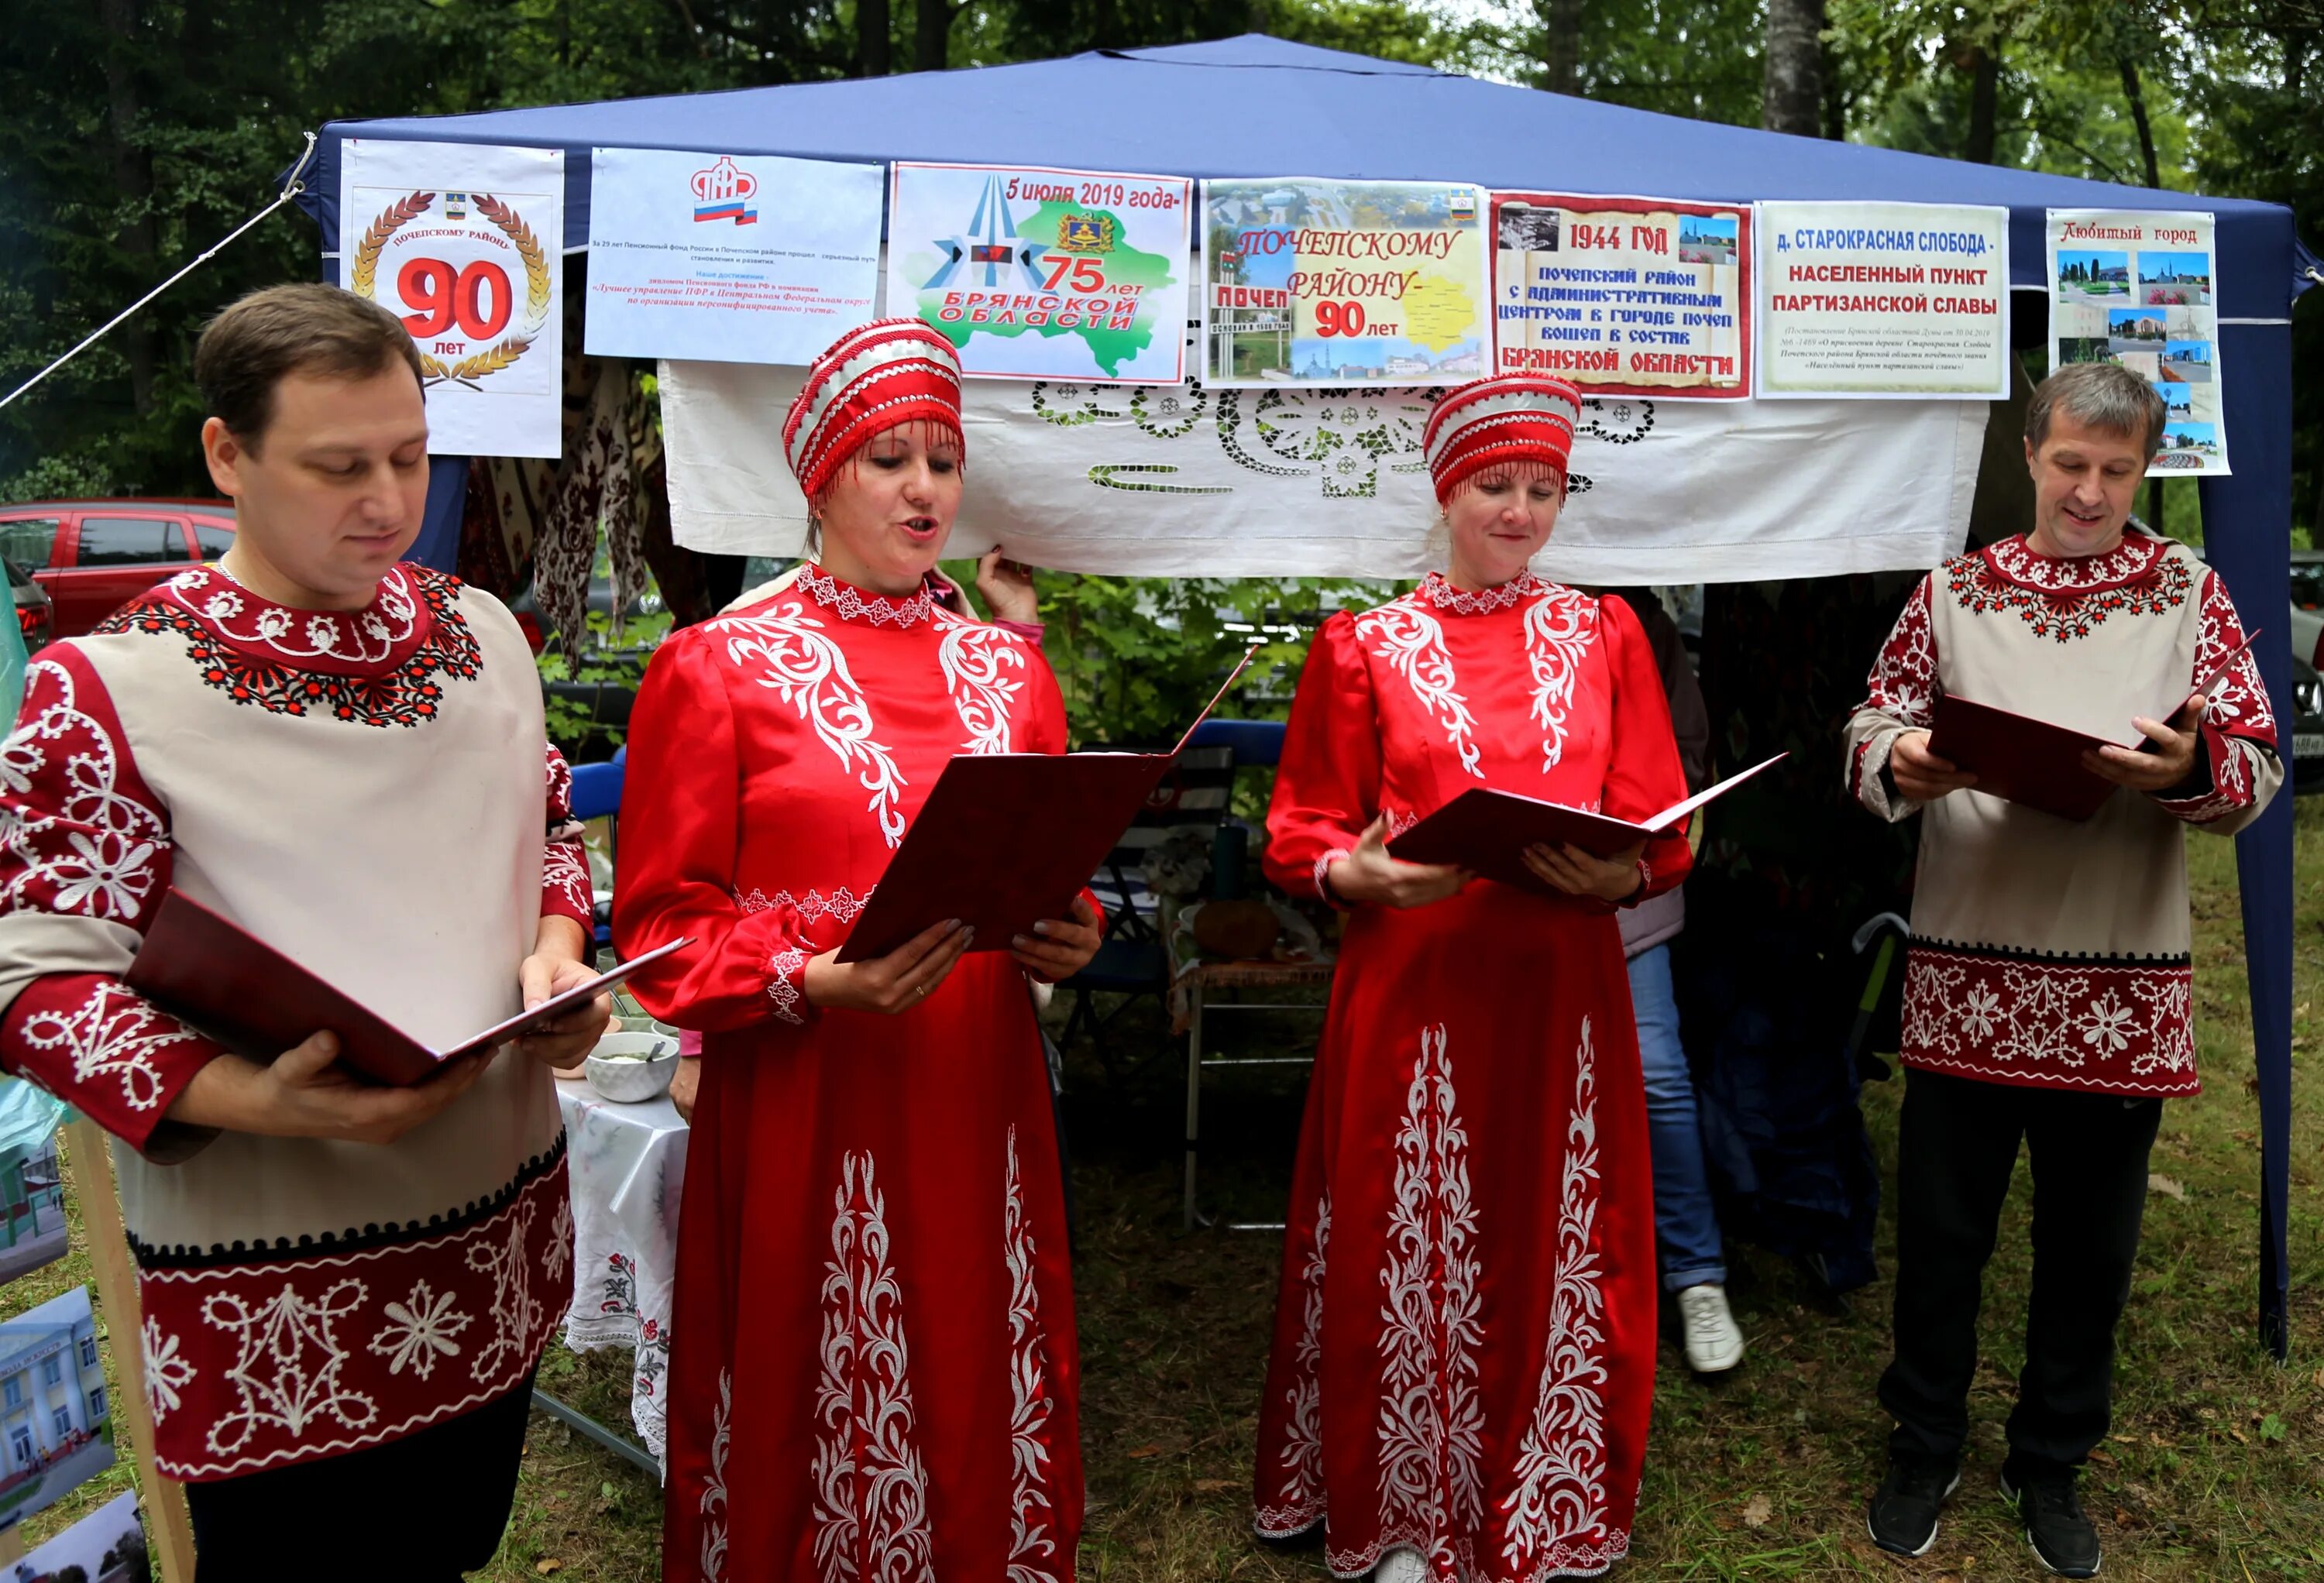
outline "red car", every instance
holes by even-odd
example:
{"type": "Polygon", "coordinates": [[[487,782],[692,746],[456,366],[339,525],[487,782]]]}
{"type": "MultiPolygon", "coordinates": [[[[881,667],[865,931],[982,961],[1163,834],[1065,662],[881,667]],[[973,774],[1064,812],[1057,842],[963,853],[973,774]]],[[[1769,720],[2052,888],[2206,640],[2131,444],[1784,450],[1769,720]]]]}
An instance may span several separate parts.
{"type": "Polygon", "coordinates": [[[0,506],[0,557],[26,569],[49,596],[54,638],[76,637],[92,630],[121,604],[188,566],[217,559],[233,544],[234,505],[224,500],[143,499],[42,502],[0,506]]]}

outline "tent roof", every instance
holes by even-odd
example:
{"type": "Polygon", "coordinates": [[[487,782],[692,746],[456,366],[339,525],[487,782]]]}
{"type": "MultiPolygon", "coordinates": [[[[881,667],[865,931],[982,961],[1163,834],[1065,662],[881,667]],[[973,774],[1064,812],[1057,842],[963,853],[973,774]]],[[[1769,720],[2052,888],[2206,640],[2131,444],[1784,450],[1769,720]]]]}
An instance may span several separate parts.
{"type": "Polygon", "coordinates": [[[2039,286],[2043,269],[2043,211],[2049,207],[2206,208],[2218,216],[2225,315],[2280,317],[2292,293],[2289,212],[2274,205],[2132,188],[1674,117],[1251,34],[1209,42],[952,71],[430,117],[336,122],[327,126],[306,204],[336,247],[338,143],[346,135],[564,147],[568,151],[567,246],[586,244],[589,150],[593,145],[786,155],[849,161],[937,160],[1205,176],[1467,179],[1485,186],[1711,199],[1895,199],[2010,206],[2014,282],[2039,286]]]}

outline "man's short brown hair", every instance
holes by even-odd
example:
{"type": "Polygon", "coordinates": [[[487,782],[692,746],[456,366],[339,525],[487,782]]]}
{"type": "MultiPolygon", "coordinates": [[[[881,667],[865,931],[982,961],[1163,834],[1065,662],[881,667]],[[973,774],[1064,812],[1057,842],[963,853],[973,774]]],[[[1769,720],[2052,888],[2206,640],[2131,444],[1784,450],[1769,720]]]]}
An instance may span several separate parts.
{"type": "Polygon", "coordinates": [[[2062,411],[2089,428],[2126,437],[2140,436],[2149,459],[2160,451],[2167,419],[2167,405],[2147,379],[2121,365],[2108,363],[2071,364],[2052,373],[2035,388],[2027,409],[2024,436],[2037,454],[2045,442],[2053,413],[2062,411]]]}
{"type": "Polygon", "coordinates": [[[274,286],[244,296],[206,327],[194,358],[195,377],[208,410],[254,453],[272,421],[275,388],[291,373],[354,379],[375,376],[400,362],[422,379],[419,352],[398,318],[377,303],[318,281],[274,286]]]}

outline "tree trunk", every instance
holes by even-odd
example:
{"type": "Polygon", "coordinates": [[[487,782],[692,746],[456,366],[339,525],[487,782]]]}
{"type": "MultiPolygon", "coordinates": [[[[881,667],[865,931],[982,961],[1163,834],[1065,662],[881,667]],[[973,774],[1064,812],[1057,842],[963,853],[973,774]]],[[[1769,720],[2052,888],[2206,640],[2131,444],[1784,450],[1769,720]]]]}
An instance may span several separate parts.
{"type": "Polygon", "coordinates": [[[857,14],[859,38],[859,75],[866,78],[889,75],[891,66],[891,15],[890,0],[858,0],[857,14]]]}
{"type": "MultiPolygon", "coordinates": [[[[2162,186],[2158,159],[2152,127],[2135,62],[2126,52],[2118,58],[2118,66],[2124,91],[2137,134],[2146,182],[2150,188],[2158,189],[2162,186]]],[[[2165,531],[2165,478],[2156,476],[2147,482],[2148,524],[2158,532],[2165,531]]]]}
{"type": "Polygon", "coordinates": [[[1542,87],[1552,93],[1576,95],[1580,86],[1580,39],[1582,19],[1582,0],[1540,0],[1539,13],[1545,24],[1542,87]]]}
{"type": "Polygon", "coordinates": [[[1997,134],[1998,91],[2001,68],[1998,54],[1981,46],[1970,46],[1966,64],[1972,75],[1969,124],[1962,157],[1968,161],[1987,164],[1994,163],[1997,134]]]}
{"type": "Polygon", "coordinates": [[[1763,96],[1763,121],[1766,129],[1811,137],[1821,136],[1824,129],[1823,60],[1821,39],[1825,10],[1823,0],[1768,0],[1763,96]]]}
{"type": "MultiPolygon", "coordinates": [[[[100,23],[108,37],[105,64],[114,187],[126,222],[115,235],[115,244],[127,257],[132,283],[141,290],[153,282],[157,250],[156,229],[152,212],[153,177],[151,153],[137,142],[137,124],[141,107],[135,68],[140,45],[138,0],[99,0],[100,23]]],[[[156,357],[152,320],[140,314],[117,331],[129,369],[134,409],[141,418],[152,412],[156,357]]]]}
{"type": "Polygon", "coordinates": [[[913,67],[916,71],[934,71],[945,69],[949,63],[949,38],[958,11],[951,0],[916,0],[913,67]]]}

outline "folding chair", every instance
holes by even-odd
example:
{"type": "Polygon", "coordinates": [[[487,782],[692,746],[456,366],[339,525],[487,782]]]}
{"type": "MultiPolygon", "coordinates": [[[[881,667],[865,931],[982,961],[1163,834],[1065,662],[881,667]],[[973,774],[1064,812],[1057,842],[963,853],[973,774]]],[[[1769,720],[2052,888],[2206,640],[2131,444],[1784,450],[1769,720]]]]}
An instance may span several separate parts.
{"type": "MultiPolygon", "coordinates": [[[[1313,987],[1330,989],[1333,964],[1264,962],[1200,962],[1179,977],[1187,999],[1186,1101],[1184,1167],[1184,1229],[1193,1231],[1200,1219],[1196,1208],[1202,1074],[1205,1069],[1312,1063],[1313,1056],[1204,1057],[1202,1050],[1206,1017],[1226,1013],[1293,1010],[1321,1012],[1324,1006],[1306,1003],[1232,1000],[1211,1004],[1211,990],[1313,987]]],[[[1286,728],[1282,722],[1205,720],[1195,731],[1188,751],[1225,750],[1231,755],[1231,768],[1272,767],[1277,765],[1286,728]]],[[[1231,1224],[1230,1229],[1281,1229],[1280,1225],[1231,1224]]]]}
{"type": "Polygon", "coordinates": [[[1112,1022],[1140,996],[1167,997],[1170,981],[1168,953],[1158,925],[1159,900],[1147,888],[1141,870],[1150,851],[1175,830],[1188,827],[1212,828],[1224,819],[1230,805],[1236,753],[1230,745],[1204,745],[1198,733],[1148,805],[1141,809],[1090,886],[1107,916],[1106,930],[1097,954],[1083,971],[1060,985],[1076,997],[1060,1043],[1069,1043],[1077,1031],[1087,1031],[1103,1059],[1103,1035],[1112,1022]],[[1120,1005],[1101,1017],[1092,997],[1100,993],[1125,996],[1120,1005]]]}
{"type": "MultiPolygon", "coordinates": [[[[609,762],[579,765],[572,768],[571,812],[574,818],[586,824],[603,817],[613,821],[608,825],[607,853],[612,856],[625,775],[626,746],[622,747],[609,762]]],[[[601,950],[611,945],[608,902],[600,899],[593,908],[595,944],[601,950]]]]}

